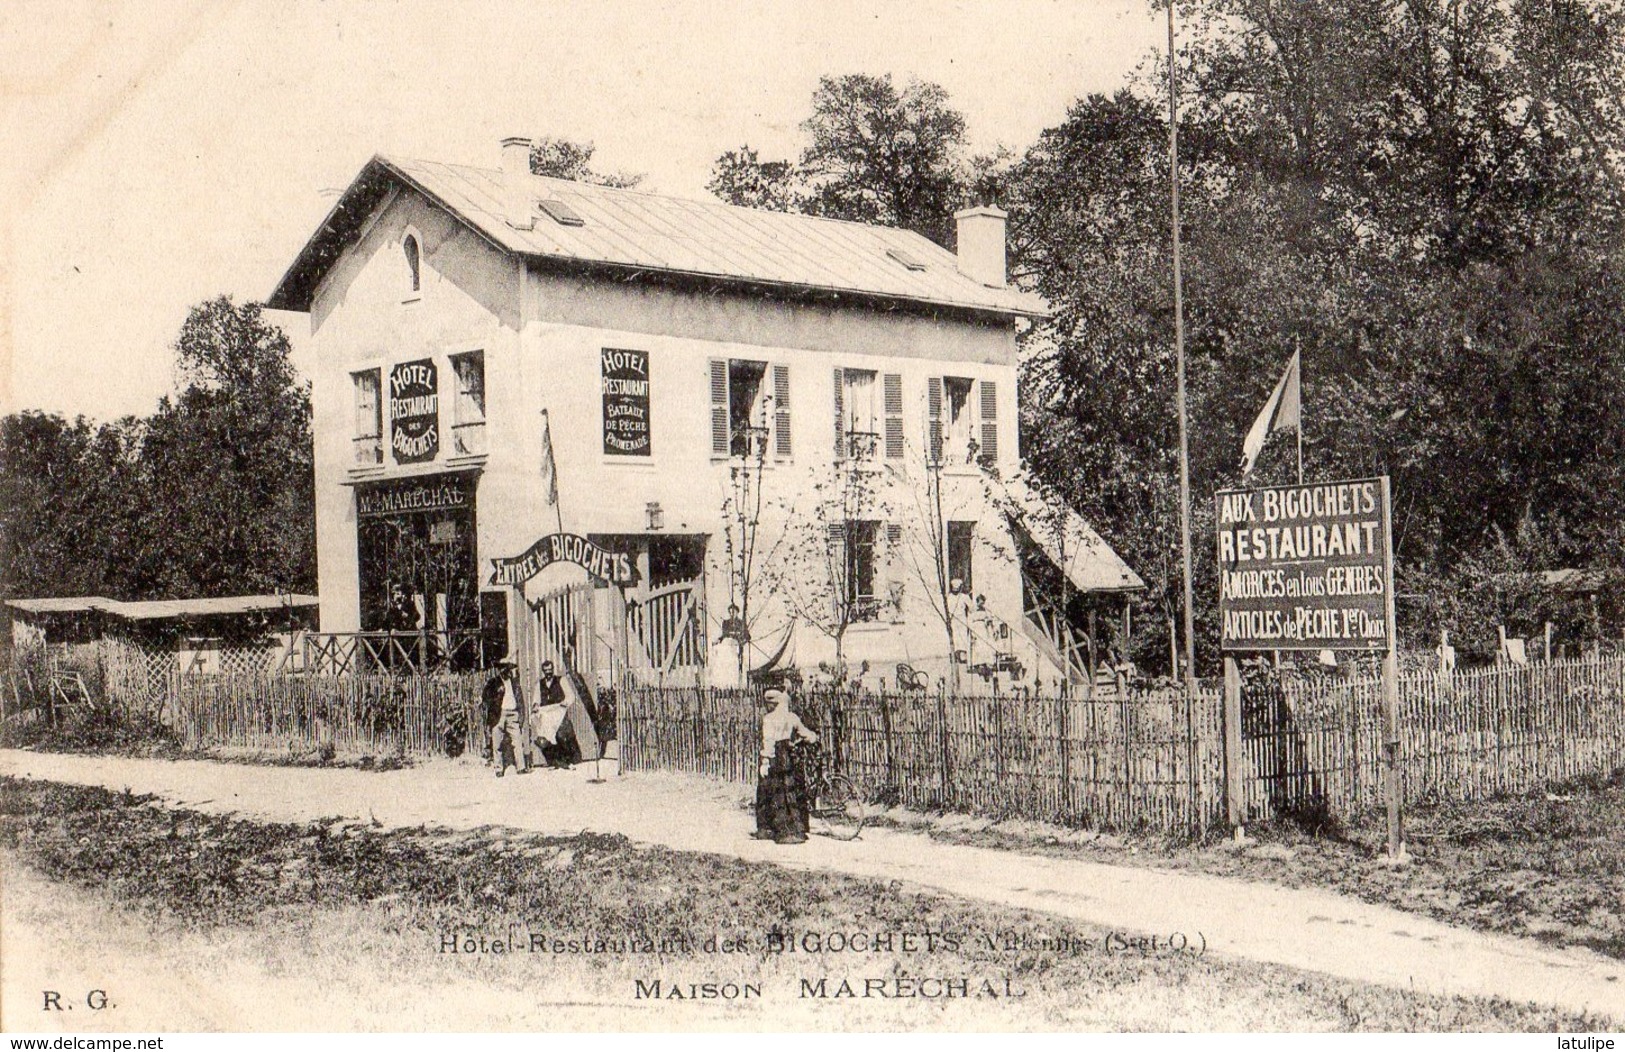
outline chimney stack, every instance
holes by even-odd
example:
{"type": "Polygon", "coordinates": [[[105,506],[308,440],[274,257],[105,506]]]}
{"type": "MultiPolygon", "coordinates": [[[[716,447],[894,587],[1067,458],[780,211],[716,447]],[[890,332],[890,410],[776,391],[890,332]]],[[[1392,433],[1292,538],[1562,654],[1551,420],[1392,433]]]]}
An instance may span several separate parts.
{"type": "Polygon", "coordinates": [[[532,204],[530,160],[532,141],[527,137],[508,137],[501,140],[502,165],[506,220],[511,227],[521,230],[529,230],[534,228],[534,212],[532,204]]]}
{"type": "Polygon", "coordinates": [[[983,205],[963,209],[956,213],[958,269],[961,273],[985,286],[1003,288],[1006,284],[1006,225],[1007,213],[993,206],[983,205]]]}

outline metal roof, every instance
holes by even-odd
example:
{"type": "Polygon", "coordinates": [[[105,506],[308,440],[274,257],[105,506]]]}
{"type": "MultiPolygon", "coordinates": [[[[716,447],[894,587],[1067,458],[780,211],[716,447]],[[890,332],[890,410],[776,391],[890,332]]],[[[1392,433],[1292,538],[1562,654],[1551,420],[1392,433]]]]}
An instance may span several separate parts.
{"type": "Polygon", "coordinates": [[[308,311],[316,285],[394,185],[404,184],[429,197],[501,250],[527,257],[639,272],[657,272],[800,293],[825,293],[1017,316],[1042,317],[1050,313],[1043,299],[1015,288],[986,286],[959,272],[955,255],[913,231],[673,197],[530,175],[533,229],[517,230],[506,221],[504,172],[493,169],[375,156],[350,185],[268,299],[271,308],[308,311]],[[583,222],[566,226],[539,205],[541,201],[561,203],[583,222]],[[924,265],[914,270],[897,260],[896,252],[924,265]]]}
{"type": "Polygon", "coordinates": [[[1081,592],[1119,592],[1145,589],[1145,583],[1088,523],[1049,489],[1036,481],[1025,467],[1001,481],[1005,506],[1012,519],[1081,592]]]}
{"type": "Polygon", "coordinates": [[[289,608],[306,608],[319,606],[318,596],[298,593],[126,602],[100,597],[75,597],[7,600],[5,605],[29,613],[75,613],[98,611],[131,620],[138,620],[236,615],[289,608]]]}

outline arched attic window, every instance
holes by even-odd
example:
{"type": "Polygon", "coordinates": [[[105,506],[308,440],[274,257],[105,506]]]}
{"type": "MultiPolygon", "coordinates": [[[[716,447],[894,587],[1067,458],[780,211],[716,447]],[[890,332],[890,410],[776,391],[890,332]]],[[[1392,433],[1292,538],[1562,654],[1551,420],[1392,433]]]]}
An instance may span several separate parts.
{"type": "Polygon", "coordinates": [[[410,282],[410,292],[415,293],[420,291],[421,285],[420,262],[420,250],[417,235],[408,233],[403,241],[403,252],[405,256],[410,282]]]}

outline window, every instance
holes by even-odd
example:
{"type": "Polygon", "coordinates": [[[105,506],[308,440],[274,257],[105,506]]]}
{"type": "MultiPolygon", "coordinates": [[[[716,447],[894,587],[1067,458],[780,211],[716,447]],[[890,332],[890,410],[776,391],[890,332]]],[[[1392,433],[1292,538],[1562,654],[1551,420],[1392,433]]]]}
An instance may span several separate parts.
{"type": "Polygon", "coordinates": [[[837,458],[874,459],[882,453],[889,459],[900,459],[905,451],[902,425],[902,386],[900,374],[880,374],[872,370],[836,369],[834,375],[835,440],[837,458]]]}
{"type": "Polygon", "coordinates": [[[932,461],[945,467],[973,464],[993,465],[998,459],[997,394],[996,382],[958,377],[932,377],[929,382],[927,417],[932,461]]]}
{"type": "Polygon", "coordinates": [[[791,456],[789,367],[759,361],[732,359],[710,361],[710,382],[712,417],[712,452],[714,456],[765,457],[770,453],[779,459],[791,456]]]}
{"type": "Polygon", "coordinates": [[[947,574],[951,593],[968,595],[973,593],[972,556],[975,523],[968,521],[951,521],[947,523],[946,546],[947,574]]]}
{"type": "Polygon", "coordinates": [[[418,293],[421,288],[420,259],[420,247],[416,235],[408,234],[403,240],[403,251],[406,261],[409,277],[409,288],[412,293],[418,293]]]}
{"type": "Polygon", "coordinates": [[[849,613],[848,620],[855,623],[874,621],[879,618],[881,606],[880,598],[877,594],[877,545],[881,523],[869,520],[850,520],[844,523],[832,526],[832,531],[837,531],[844,542],[844,597],[849,613]]]}
{"type": "Polygon", "coordinates": [[[456,395],[452,425],[453,455],[469,455],[485,453],[486,394],[482,350],[452,356],[451,361],[456,383],[456,395]]]}
{"type": "Polygon", "coordinates": [[[973,462],[976,449],[975,429],[971,413],[973,381],[967,378],[953,377],[944,377],[943,463],[957,465],[973,462]]]}
{"type": "Polygon", "coordinates": [[[355,464],[359,466],[369,466],[381,464],[383,460],[382,442],[381,383],[379,370],[375,369],[352,374],[355,393],[355,432],[354,436],[355,464]]]}

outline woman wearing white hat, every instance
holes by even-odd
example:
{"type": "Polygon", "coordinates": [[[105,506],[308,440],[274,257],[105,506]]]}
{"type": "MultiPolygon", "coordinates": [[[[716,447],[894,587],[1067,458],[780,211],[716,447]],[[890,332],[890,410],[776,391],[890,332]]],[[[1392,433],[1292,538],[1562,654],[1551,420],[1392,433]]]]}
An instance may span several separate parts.
{"type": "Polygon", "coordinates": [[[816,744],[818,735],[805,726],[789,706],[790,696],[785,690],[774,688],[764,692],[762,701],[768,708],[762,723],[762,745],[756,806],[757,830],[751,835],[757,839],[771,839],[783,844],[806,842],[809,825],[809,804],[804,773],[797,762],[792,745],[796,738],[816,744]]]}

